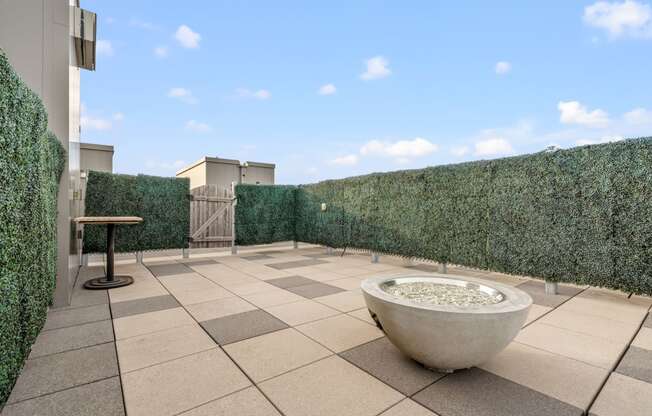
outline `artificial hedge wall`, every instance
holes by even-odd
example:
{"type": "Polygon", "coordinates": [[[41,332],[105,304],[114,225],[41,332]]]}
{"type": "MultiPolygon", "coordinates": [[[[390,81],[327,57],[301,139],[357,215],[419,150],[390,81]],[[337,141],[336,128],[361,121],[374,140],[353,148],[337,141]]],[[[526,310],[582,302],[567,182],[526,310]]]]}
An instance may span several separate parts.
{"type": "MultiPolygon", "coordinates": [[[[352,247],[547,279],[614,288],[629,292],[652,295],[652,137],[501,159],[378,174],[322,182],[295,188],[295,240],[336,247],[352,247]],[[325,213],[320,210],[321,202],[328,204],[325,213]]],[[[258,198],[254,193],[256,187],[251,187],[247,199],[238,200],[236,218],[241,210],[263,212],[274,198],[268,189],[258,198]]],[[[237,244],[274,240],[272,235],[258,235],[251,240],[252,223],[247,228],[236,226],[237,244]]],[[[265,223],[275,222],[273,218],[266,218],[265,223]]]]}
{"type": "Polygon", "coordinates": [[[242,245],[264,244],[279,241],[295,240],[295,186],[253,185],[238,185],[235,190],[237,201],[242,206],[236,206],[236,243],[242,245]]]}
{"type": "Polygon", "coordinates": [[[65,151],[55,136],[47,131],[47,115],[40,98],[25,85],[11,67],[5,54],[0,49],[0,409],[6,401],[32,345],[44,323],[48,306],[51,302],[56,280],[56,227],[58,183],[65,164],[65,151]]]}
{"type": "MultiPolygon", "coordinates": [[[[136,225],[117,226],[116,233],[115,252],[127,252],[188,247],[188,241],[190,214],[189,193],[189,178],[173,178],[142,175],[137,176],[90,171],[86,187],[85,216],[137,216],[143,218],[143,223],[136,225]]],[[[84,253],[104,252],[106,248],[106,226],[88,226],[84,226],[83,248],[84,253]]]]}

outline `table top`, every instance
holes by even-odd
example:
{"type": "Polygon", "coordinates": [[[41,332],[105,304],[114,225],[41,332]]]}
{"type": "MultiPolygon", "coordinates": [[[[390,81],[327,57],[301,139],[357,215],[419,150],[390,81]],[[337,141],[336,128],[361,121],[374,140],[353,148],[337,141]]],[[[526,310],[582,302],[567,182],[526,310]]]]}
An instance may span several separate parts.
{"type": "Polygon", "coordinates": [[[74,218],[74,221],[79,224],[137,224],[143,221],[142,217],[130,216],[96,216],[94,217],[80,217],[74,218]]]}

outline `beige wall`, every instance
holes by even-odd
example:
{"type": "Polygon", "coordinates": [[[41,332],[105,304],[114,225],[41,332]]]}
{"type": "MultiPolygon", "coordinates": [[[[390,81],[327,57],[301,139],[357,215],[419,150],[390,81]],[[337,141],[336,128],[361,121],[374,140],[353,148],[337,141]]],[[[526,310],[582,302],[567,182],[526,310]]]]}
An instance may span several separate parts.
{"type": "Polygon", "coordinates": [[[80,169],[87,172],[87,171],[92,170],[104,172],[113,172],[113,160],[114,150],[113,146],[84,143],[80,143],[80,169]]]}
{"type": "Polygon", "coordinates": [[[54,299],[55,307],[69,304],[72,284],[78,271],[79,259],[70,217],[77,215],[80,209],[79,140],[79,70],[69,65],[72,40],[70,36],[70,0],[0,0],[0,46],[6,53],[10,62],[22,79],[42,98],[48,113],[48,127],[58,138],[68,152],[69,159],[61,179],[58,201],[58,221],[57,286],[54,299]]]}
{"type": "Polygon", "coordinates": [[[190,179],[190,185],[191,189],[208,184],[216,184],[226,188],[230,187],[232,182],[236,183],[259,184],[274,184],[274,175],[275,165],[266,163],[254,162],[248,162],[241,164],[238,160],[204,157],[204,158],[185,168],[176,173],[176,177],[185,177],[190,179]]]}

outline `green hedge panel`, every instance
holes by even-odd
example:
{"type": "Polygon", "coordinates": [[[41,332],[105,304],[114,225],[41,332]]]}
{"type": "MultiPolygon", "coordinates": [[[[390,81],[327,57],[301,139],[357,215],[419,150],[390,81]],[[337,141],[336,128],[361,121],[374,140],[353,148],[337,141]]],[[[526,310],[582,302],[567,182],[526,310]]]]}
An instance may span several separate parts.
{"type": "MultiPolygon", "coordinates": [[[[189,192],[189,180],[185,178],[170,178],[141,175],[137,176],[91,171],[88,177],[85,201],[85,216],[138,216],[143,218],[143,223],[136,225],[117,226],[116,231],[115,251],[120,252],[127,252],[188,247],[188,240],[190,215],[189,192]]],[[[84,226],[84,253],[104,252],[106,248],[106,226],[84,226]]]]}
{"type": "Polygon", "coordinates": [[[235,219],[236,235],[236,244],[243,245],[265,244],[280,241],[295,240],[295,186],[243,185],[237,185],[235,191],[238,201],[243,207],[237,207],[235,219]]]}
{"type": "Polygon", "coordinates": [[[267,224],[273,222],[287,223],[287,212],[294,212],[295,240],[337,247],[353,247],[547,279],[555,281],[603,286],[635,293],[652,294],[652,138],[642,138],[617,142],[494,160],[433,167],[426,169],[375,174],[294,187],[247,187],[247,194],[238,195],[237,216],[247,217],[247,227],[236,228],[238,244],[254,244],[288,239],[286,234],[278,239],[267,224]],[[281,210],[274,206],[278,200],[291,201],[288,190],[294,192],[295,207],[281,210]],[[321,203],[327,203],[327,211],[321,211],[321,203]]]}
{"type": "Polygon", "coordinates": [[[0,49],[0,225],[0,322],[0,409],[6,400],[35,339],[44,324],[47,308],[51,301],[56,279],[56,235],[57,197],[59,180],[65,164],[65,151],[55,136],[47,131],[47,115],[40,98],[23,83],[11,67],[5,54],[0,49]]]}

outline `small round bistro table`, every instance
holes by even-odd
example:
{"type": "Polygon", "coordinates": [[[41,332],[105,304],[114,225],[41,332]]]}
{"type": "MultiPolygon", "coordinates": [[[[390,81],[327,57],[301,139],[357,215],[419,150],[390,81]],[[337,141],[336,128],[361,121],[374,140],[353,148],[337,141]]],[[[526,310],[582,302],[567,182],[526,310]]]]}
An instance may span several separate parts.
{"type": "Polygon", "coordinates": [[[85,282],[84,287],[93,290],[108,289],[125,286],[132,284],[134,279],[130,276],[124,275],[114,275],[114,257],[115,231],[116,225],[122,225],[137,224],[143,221],[143,218],[132,216],[103,216],[101,217],[79,217],[74,219],[75,223],[87,225],[107,225],[106,270],[106,276],[91,279],[85,282]]]}

